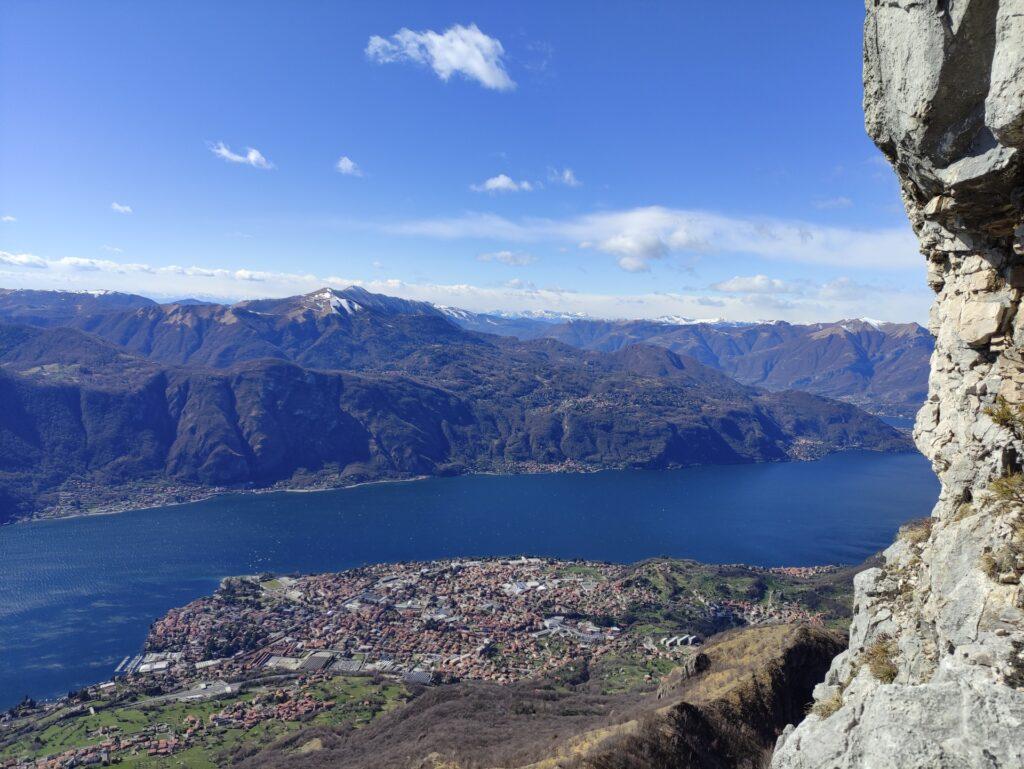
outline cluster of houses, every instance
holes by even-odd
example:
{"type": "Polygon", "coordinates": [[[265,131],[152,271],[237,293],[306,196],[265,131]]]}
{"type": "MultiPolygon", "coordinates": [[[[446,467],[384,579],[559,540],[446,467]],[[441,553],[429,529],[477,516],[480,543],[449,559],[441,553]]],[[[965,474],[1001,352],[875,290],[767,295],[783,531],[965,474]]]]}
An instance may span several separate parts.
{"type": "Polygon", "coordinates": [[[92,744],[68,749],[56,754],[33,759],[9,758],[0,762],[1,769],[70,769],[74,767],[104,766],[118,762],[126,756],[168,757],[191,744],[193,733],[187,730],[182,734],[177,734],[169,724],[158,724],[133,734],[119,734],[116,728],[103,727],[96,733],[89,736],[99,741],[92,744]]]}
{"type": "Polygon", "coordinates": [[[297,695],[283,689],[278,689],[272,694],[234,703],[209,716],[209,723],[215,726],[244,728],[249,729],[264,721],[270,720],[289,721],[299,721],[334,707],[334,700],[319,700],[301,693],[297,695]]]}
{"type": "MultiPolygon", "coordinates": [[[[303,721],[335,706],[335,702],[311,695],[311,684],[338,675],[390,676],[415,686],[467,679],[509,683],[611,653],[660,658],[687,656],[704,640],[694,632],[634,633],[627,623],[637,610],[666,610],[687,603],[688,616],[712,620],[711,626],[792,621],[819,623],[820,618],[799,605],[776,600],[711,597],[694,588],[673,596],[670,608],[650,578],[638,578],[631,567],[597,563],[567,563],[535,558],[442,561],[371,566],[340,573],[297,577],[246,577],[226,579],[215,594],[169,612],[152,626],[144,653],[123,659],[113,680],[92,688],[90,696],[119,700],[147,690],[152,702],[172,700],[185,702],[237,694],[241,687],[259,686],[255,697],[230,702],[203,722],[190,715],[179,729],[160,724],[135,734],[97,733],[95,744],[36,759],[0,760],[0,769],[35,769],[108,764],[126,755],[169,756],[192,745],[200,731],[253,727],[265,721],[303,721]]],[[[806,578],[836,567],[766,570],[806,578]]]]}
{"type": "Polygon", "coordinates": [[[416,683],[465,678],[509,682],[561,666],[580,654],[602,654],[619,645],[623,631],[606,622],[599,626],[591,618],[621,616],[632,604],[656,600],[649,587],[627,583],[625,567],[595,563],[569,571],[559,562],[526,558],[401,564],[368,567],[338,574],[258,580],[254,578],[172,612],[153,626],[148,643],[151,652],[135,671],[141,674],[167,662],[169,671],[201,663],[210,649],[237,650],[220,664],[219,674],[244,673],[262,668],[295,673],[376,673],[394,675],[416,683]]]}

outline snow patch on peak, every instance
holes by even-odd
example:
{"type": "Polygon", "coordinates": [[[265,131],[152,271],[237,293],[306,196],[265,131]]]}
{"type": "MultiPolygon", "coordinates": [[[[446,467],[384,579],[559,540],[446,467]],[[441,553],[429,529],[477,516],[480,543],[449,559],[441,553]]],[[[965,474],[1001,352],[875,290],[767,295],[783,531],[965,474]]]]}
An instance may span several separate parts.
{"type": "Polygon", "coordinates": [[[655,318],[654,322],[667,325],[691,325],[710,321],[708,321],[689,318],[683,316],[668,315],[655,318]]]}
{"type": "Polygon", "coordinates": [[[892,325],[885,321],[864,317],[842,320],[836,324],[848,332],[855,333],[863,330],[862,326],[866,325],[878,330],[884,330],[883,326],[892,325]]]}
{"type": "Polygon", "coordinates": [[[438,310],[447,316],[461,320],[467,320],[473,317],[475,314],[460,308],[443,305],[434,305],[438,310]]]}
{"type": "Polygon", "coordinates": [[[670,316],[656,317],[653,322],[668,325],[686,326],[691,325],[708,325],[722,327],[741,327],[746,326],[759,325],[760,322],[732,321],[722,318],[689,318],[681,316],[670,316]]]}
{"type": "Polygon", "coordinates": [[[364,309],[362,305],[346,297],[331,289],[325,289],[312,295],[311,299],[317,304],[319,309],[325,309],[329,308],[339,314],[343,314],[352,315],[364,309]]]}

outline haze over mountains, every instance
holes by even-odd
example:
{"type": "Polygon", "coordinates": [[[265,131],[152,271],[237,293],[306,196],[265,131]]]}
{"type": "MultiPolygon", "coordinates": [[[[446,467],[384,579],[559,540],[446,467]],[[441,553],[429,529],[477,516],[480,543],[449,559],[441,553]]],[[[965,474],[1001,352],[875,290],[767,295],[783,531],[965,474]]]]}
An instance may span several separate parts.
{"type": "Polygon", "coordinates": [[[614,351],[635,343],[658,345],[691,357],[744,383],[772,390],[797,389],[854,403],[873,413],[910,418],[925,400],[933,341],[930,333],[917,323],[888,323],[862,319],[802,325],[785,322],[742,323],[676,318],[653,320],[606,320],[552,315],[512,317],[447,309],[453,320],[466,329],[527,339],[552,338],[583,349],[614,351]]]}
{"type": "Polygon", "coordinates": [[[564,468],[661,467],[805,458],[848,448],[903,450],[910,445],[898,432],[855,407],[800,392],[769,392],[743,385],[690,357],[653,344],[619,345],[612,351],[579,349],[553,339],[522,340],[467,331],[434,306],[349,288],[231,305],[184,303],[162,305],[132,295],[5,291],[0,296],[0,470],[0,509],[15,517],[46,511],[56,514],[193,497],[212,487],[333,485],[364,480],[471,471],[523,471],[564,468]]]}

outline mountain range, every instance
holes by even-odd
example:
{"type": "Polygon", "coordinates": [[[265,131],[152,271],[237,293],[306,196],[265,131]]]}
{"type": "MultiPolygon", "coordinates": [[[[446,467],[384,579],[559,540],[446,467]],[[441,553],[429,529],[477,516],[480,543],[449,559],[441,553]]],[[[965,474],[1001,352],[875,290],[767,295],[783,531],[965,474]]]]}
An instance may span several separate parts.
{"type": "Polygon", "coordinates": [[[444,308],[454,322],[469,330],[528,339],[551,338],[579,348],[611,352],[636,343],[656,345],[693,358],[745,384],[773,390],[797,389],[857,404],[872,413],[907,418],[913,416],[925,400],[933,339],[928,330],[916,323],[887,323],[864,318],[802,325],[782,321],[745,323],[670,317],[656,320],[603,320],[552,314],[508,316],[444,308]]]}
{"type": "Polygon", "coordinates": [[[6,518],[107,509],[194,498],[219,488],[335,485],[367,480],[462,472],[679,466],[807,458],[842,449],[906,450],[910,445],[903,435],[856,407],[797,391],[774,392],[744,385],[691,357],[654,344],[621,345],[613,351],[581,349],[547,337],[528,340],[469,331],[433,305],[374,294],[354,288],[226,305],[189,302],[162,304],[124,294],[4,291],[0,298],[0,510],[6,518]]]}

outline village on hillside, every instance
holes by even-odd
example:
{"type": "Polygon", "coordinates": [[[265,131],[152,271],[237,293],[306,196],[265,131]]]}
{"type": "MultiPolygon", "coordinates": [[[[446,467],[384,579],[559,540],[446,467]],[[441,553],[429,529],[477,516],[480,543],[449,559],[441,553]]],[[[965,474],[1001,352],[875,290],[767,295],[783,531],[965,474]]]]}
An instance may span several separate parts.
{"type": "Polygon", "coordinates": [[[835,567],[784,568],[706,567],[690,562],[654,561],[636,566],[523,557],[374,565],[333,574],[282,576],[268,574],[226,578],[214,594],[170,611],[152,625],[143,651],[120,662],[113,678],[59,702],[37,705],[32,713],[13,710],[0,718],[0,768],[66,767],[161,758],[222,744],[233,735],[259,730],[271,736],[300,723],[372,718],[420,687],[472,680],[508,684],[528,678],[564,675],[603,662],[620,677],[609,676],[608,686],[643,686],[697,654],[707,635],[731,627],[784,622],[823,624],[823,613],[771,586],[797,584],[834,571],[835,567]],[[32,721],[47,722],[70,724],[82,718],[91,726],[83,743],[44,755],[20,753],[32,721]],[[150,715],[139,723],[123,723],[133,710],[150,715]],[[732,576],[710,580],[702,570],[713,568],[732,576]]]}

